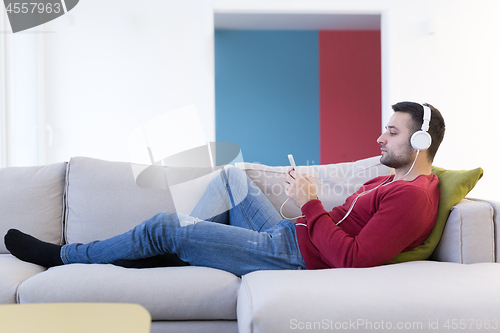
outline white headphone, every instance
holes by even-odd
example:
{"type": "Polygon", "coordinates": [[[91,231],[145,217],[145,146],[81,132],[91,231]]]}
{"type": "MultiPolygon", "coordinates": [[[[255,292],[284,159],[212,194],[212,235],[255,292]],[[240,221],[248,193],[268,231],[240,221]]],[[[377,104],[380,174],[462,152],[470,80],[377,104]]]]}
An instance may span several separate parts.
{"type": "Polygon", "coordinates": [[[425,105],[422,105],[424,110],[423,123],[421,129],[413,134],[410,140],[412,147],[416,150],[425,150],[429,148],[431,144],[432,139],[429,133],[427,132],[429,128],[429,124],[431,119],[431,111],[429,107],[425,105]]]}

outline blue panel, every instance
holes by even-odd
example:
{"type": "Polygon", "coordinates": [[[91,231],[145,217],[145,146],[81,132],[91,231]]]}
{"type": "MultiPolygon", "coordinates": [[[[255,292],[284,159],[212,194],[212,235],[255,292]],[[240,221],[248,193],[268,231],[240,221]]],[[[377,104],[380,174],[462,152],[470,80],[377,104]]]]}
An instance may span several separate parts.
{"type": "Polygon", "coordinates": [[[221,142],[226,141],[235,143],[240,146],[245,161],[273,165],[288,165],[287,154],[294,154],[296,165],[319,164],[319,56],[317,31],[261,31],[217,30],[215,34],[215,84],[216,106],[216,141],[221,142]]]}

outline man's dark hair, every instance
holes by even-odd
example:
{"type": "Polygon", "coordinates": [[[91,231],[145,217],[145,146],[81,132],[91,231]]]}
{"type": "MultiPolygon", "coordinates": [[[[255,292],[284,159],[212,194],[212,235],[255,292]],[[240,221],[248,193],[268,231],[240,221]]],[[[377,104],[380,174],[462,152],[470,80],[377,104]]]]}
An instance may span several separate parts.
{"type": "MultiPolygon", "coordinates": [[[[444,120],[439,110],[429,104],[425,103],[424,105],[428,106],[431,110],[431,118],[428,132],[431,136],[432,140],[431,146],[427,149],[429,161],[432,162],[443,139],[445,131],[445,125],[444,120]]],[[[421,104],[413,102],[401,102],[396,104],[392,105],[392,109],[396,112],[404,112],[410,114],[413,124],[410,128],[413,133],[421,129],[423,122],[423,116],[424,112],[423,107],[421,104]]]]}

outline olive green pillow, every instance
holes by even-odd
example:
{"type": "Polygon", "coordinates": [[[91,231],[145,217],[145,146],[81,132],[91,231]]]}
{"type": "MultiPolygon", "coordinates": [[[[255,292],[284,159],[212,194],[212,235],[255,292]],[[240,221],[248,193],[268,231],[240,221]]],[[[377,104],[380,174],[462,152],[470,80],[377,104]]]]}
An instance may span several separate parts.
{"type": "Polygon", "coordinates": [[[480,167],[472,170],[463,170],[459,171],[453,170],[447,170],[433,166],[432,171],[439,179],[440,199],[438,209],[438,216],[434,227],[429,235],[423,244],[411,250],[402,252],[386,264],[391,264],[410,261],[423,260],[428,259],[431,255],[436,247],[441,237],[450,212],[451,208],[460,202],[474,187],[483,174],[483,171],[480,167]]]}

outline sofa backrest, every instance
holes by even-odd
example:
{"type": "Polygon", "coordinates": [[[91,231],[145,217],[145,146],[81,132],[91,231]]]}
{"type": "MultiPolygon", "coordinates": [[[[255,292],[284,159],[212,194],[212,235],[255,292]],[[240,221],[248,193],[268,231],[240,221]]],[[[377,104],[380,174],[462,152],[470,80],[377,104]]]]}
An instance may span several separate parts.
{"type": "Polygon", "coordinates": [[[498,213],[500,209],[500,202],[466,198],[452,208],[439,243],[432,255],[431,260],[468,264],[483,262],[500,262],[500,249],[497,245],[497,240],[500,239],[500,218],[498,213]]]}
{"type": "Polygon", "coordinates": [[[9,253],[5,247],[3,237],[9,228],[17,228],[42,240],[57,244],[62,244],[63,215],[64,207],[63,197],[67,162],[42,166],[0,168],[0,234],[2,238],[0,245],[0,254],[9,253]]]}

